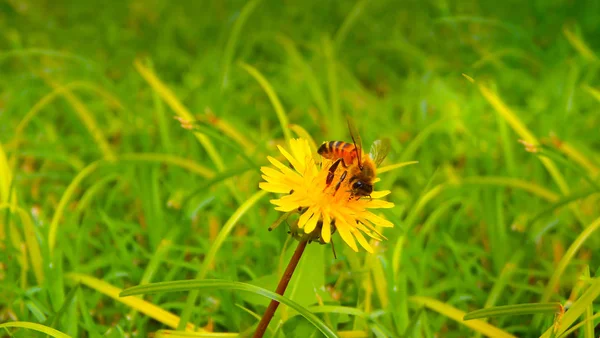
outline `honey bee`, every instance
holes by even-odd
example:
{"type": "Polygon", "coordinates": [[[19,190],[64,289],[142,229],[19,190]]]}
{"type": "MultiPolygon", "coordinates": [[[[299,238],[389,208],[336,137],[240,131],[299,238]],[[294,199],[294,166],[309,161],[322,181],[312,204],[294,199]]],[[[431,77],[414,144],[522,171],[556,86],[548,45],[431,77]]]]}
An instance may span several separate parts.
{"type": "Polygon", "coordinates": [[[374,142],[368,155],[364,153],[362,147],[362,141],[358,132],[352,120],[348,119],[348,126],[353,143],[349,143],[342,141],[331,141],[325,142],[319,147],[318,152],[324,158],[334,161],[330,167],[326,180],[326,188],[330,186],[333,181],[337,169],[340,164],[346,169],[341,175],[335,187],[334,195],[338,191],[343,181],[349,176],[349,183],[351,186],[351,196],[359,198],[364,196],[369,197],[373,190],[373,184],[376,177],[376,169],[386,157],[390,149],[390,141],[386,138],[374,142]]]}

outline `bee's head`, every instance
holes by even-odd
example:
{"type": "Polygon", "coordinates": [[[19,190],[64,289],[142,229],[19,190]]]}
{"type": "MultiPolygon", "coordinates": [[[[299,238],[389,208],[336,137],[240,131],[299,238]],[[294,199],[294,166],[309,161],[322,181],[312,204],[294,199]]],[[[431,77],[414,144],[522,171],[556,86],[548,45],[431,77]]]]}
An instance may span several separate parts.
{"type": "Polygon", "coordinates": [[[373,190],[373,186],[370,184],[361,180],[358,180],[352,184],[352,191],[354,195],[359,196],[370,196],[373,190]]]}

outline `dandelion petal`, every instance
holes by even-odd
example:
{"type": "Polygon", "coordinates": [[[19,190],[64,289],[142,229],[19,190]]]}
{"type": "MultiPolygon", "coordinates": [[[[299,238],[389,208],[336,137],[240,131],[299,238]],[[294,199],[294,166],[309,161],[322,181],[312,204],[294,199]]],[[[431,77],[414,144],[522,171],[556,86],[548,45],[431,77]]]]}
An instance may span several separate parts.
{"type": "Polygon", "coordinates": [[[331,239],[331,219],[328,213],[323,213],[323,222],[321,234],[321,237],[325,243],[329,243],[331,239]]]}
{"type": "Polygon", "coordinates": [[[369,221],[376,225],[383,227],[393,227],[393,223],[389,221],[370,212],[364,213],[364,217],[369,221]]]}
{"type": "Polygon", "coordinates": [[[308,221],[313,215],[314,214],[314,210],[313,208],[309,208],[308,210],[301,215],[298,221],[298,226],[299,228],[303,228],[308,221]]]}
{"type": "Polygon", "coordinates": [[[353,234],[364,249],[366,249],[369,253],[373,253],[374,252],[372,247],[371,246],[360,231],[357,230],[353,232],[353,234]]]}
{"type": "Polygon", "coordinates": [[[304,173],[304,163],[302,163],[295,158],[282,147],[278,145],[279,150],[290,163],[294,168],[294,169],[300,173],[304,173]]]}
{"type": "Polygon", "coordinates": [[[390,194],[392,192],[389,190],[385,190],[381,191],[375,191],[371,193],[371,197],[374,199],[376,199],[384,197],[390,194]]]}
{"type": "Polygon", "coordinates": [[[289,187],[287,186],[265,182],[260,182],[259,185],[260,189],[270,192],[277,193],[288,193],[289,191],[289,187]]]}
{"type": "Polygon", "coordinates": [[[350,230],[350,225],[349,225],[344,221],[342,221],[337,227],[339,233],[343,240],[356,252],[358,252],[358,248],[350,230]]]}
{"type": "Polygon", "coordinates": [[[370,209],[385,208],[391,208],[395,206],[395,204],[387,201],[381,200],[372,200],[365,205],[365,207],[370,209]]]}
{"type": "Polygon", "coordinates": [[[305,226],[305,233],[310,233],[315,229],[319,219],[320,214],[319,213],[317,209],[312,215],[312,216],[307,222],[305,226]]]}

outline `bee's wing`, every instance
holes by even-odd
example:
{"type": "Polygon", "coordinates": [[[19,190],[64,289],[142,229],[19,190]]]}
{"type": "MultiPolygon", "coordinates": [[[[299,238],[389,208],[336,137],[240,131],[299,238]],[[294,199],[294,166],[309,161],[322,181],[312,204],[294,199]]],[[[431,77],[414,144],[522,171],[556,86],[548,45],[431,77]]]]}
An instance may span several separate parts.
{"type": "Polygon", "coordinates": [[[391,144],[389,138],[385,138],[380,140],[376,140],[373,144],[370,150],[370,157],[378,167],[383,161],[385,159],[391,148],[391,144]]]}
{"type": "Polygon", "coordinates": [[[362,163],[362,141],[359,133],[352,119],[348,116],[347,115],[347,120],[350,133],[352,139],[354,143],[354,144],[357,154],[358,163],[362,163]]]}

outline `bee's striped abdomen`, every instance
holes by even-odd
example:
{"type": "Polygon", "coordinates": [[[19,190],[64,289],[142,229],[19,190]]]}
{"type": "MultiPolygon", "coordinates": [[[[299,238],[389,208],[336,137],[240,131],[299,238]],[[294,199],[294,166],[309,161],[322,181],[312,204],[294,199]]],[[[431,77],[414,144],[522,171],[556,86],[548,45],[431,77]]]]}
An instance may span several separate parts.
{"type": "Polygon", "coordinates": [[[319,147],[318,152],[323,157],[334,161],[338,159],[343,158],[345,165],[349,165],[353,162],[357,155],[356,150],[354,144],[341,141],[329,141],[324,143],[319,147]]]}

